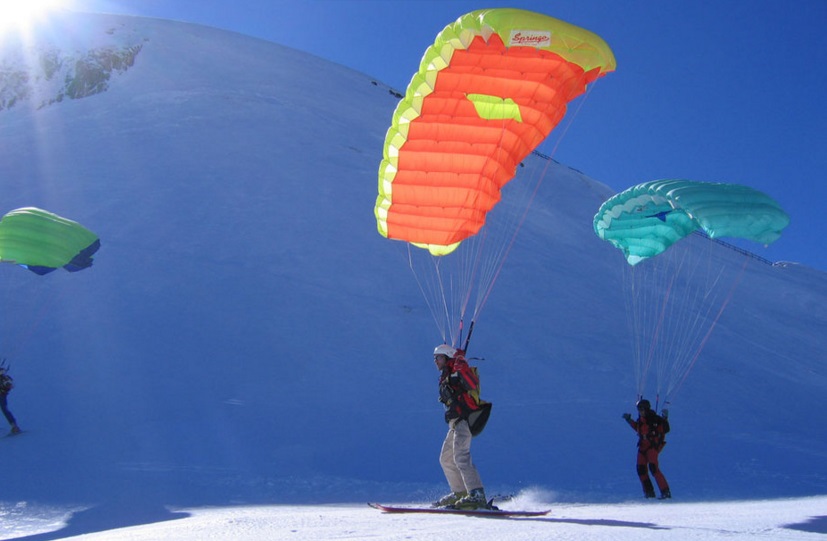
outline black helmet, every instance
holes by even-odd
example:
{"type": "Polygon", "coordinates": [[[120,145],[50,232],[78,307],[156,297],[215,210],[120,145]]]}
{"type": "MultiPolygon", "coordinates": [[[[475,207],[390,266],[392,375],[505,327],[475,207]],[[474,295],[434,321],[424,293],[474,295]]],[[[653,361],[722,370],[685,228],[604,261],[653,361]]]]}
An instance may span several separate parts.
{"type": "Polygon", "coordinates": [[[637,409],[640,410],[648,411],[651,409],[651,405],[649,401],[646,399],[640,399],[637,403],[637,409]]]}

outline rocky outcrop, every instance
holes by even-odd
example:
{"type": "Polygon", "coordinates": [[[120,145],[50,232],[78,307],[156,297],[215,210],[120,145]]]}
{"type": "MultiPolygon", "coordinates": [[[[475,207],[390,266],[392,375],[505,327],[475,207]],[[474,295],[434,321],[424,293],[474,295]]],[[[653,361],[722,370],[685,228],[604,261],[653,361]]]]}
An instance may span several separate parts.
{"type": "Polygon", "coordinates": [[[99,48],[68,55],[57,49],[49,49],[32,52],[25,57],[26,61],[0,61],[0,111],[11,108],[24,101],[31,101],[34,108],[41,108],[66,99],[80,99],[106,91],[113,76],[125,72],[134,65],[136,59],[142,48],[142,43],[133,46],[118,48],[99,48]]]}

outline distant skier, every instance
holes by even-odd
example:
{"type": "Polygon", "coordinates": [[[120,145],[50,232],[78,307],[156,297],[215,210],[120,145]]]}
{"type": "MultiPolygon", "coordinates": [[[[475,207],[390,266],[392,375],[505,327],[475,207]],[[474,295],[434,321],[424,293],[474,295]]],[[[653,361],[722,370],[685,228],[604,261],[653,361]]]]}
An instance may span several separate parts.
{"type": "Polygon", "coordinates": [[[638,418],[635,422],[630,413],[624,413],[623,417],[639,436],[637,460],[637,471],[646,498],[652,498],[656,497],[652,481],[649,476],[649,472],[651,472],[661,492],[660,499],[671,499],[671,492],[666,479],[659,467],[659,454],[665,445],[665,434],[669,432],[668,410],[663,410],[661,416],[651,409],[650,401],[642,399],[637,402],[638,418]]]}
{"type": "Polygon", "coordinates": [[[13,379],[8,375],[6,367],[4,363],[0,365],[0,409],[11,426],[10,434],[18,434],[22,431],[18,426],[15,418],[8,408],[7,397],[13,386],[13,379]]]}
{"type": "Polygon", "coordinates": [[[487,420],[490,404],[479,399],[479,380],[475,369],[469,366],[462,350],[457,350],[446,344],[434,348],[434,360],[440,372],[439,385],[440,400],[445,406],[445,418],[449,428],[441,450],[440,463],[450,487],[451,492],[433,504],[434,507],[448,507],[456,509],[473,509],[486,508],[488,504],[481,479],[471,459],[470,447],[472,437],[480,432],[487,420]]]}

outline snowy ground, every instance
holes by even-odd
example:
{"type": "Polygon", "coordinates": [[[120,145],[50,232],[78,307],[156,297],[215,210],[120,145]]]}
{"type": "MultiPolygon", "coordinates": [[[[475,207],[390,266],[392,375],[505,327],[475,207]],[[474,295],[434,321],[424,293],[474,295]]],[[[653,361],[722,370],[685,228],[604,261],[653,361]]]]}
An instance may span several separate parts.
{"type": "MultiPolygon", "coordinates": [[[[4,510],[0,534],[7,540],[43,541],[62,539],[124,541],[201,541],[212,539],[247,541],[269,540],[318,541],[340,539],[381,539],[385,541],[415,539],[419,541],[467,538],[477,541],[517,541],[538,539],[636,541],[675,539],[680,540],[751,539],[793,540],[822,539],[827,532],[827,497],[775,500],[689,503],[669,502],[641,502],[614,504],[552,504],[552,514],[541,518],[503,519],[422,515],[386,515],[361,504],[310,506],[256,506],[157,510],[156,514],[147,514],[147,524],[115,526],[117,518],[102,509],[80,510],[58,522],[42,509],[42,523],[15,520],[15,510],[4,510]]],[[[540,509],[547,505],[531,497],[520,497],[505,507],[540,509]]]]}

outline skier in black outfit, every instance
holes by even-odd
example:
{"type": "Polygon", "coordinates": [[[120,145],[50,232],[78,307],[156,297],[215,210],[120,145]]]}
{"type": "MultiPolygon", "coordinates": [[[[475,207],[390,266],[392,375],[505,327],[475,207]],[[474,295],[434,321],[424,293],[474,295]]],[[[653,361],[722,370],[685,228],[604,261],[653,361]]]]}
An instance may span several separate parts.
{"type": "Polygon", "coordinates": [[[13,379],[8,374],[5,366],[0,366],[0,409],[11,426],[10,434],[19,434],[21,431],[14,416],[8,408],[8,402],[7,397],[13,386],[13,379]]]}

